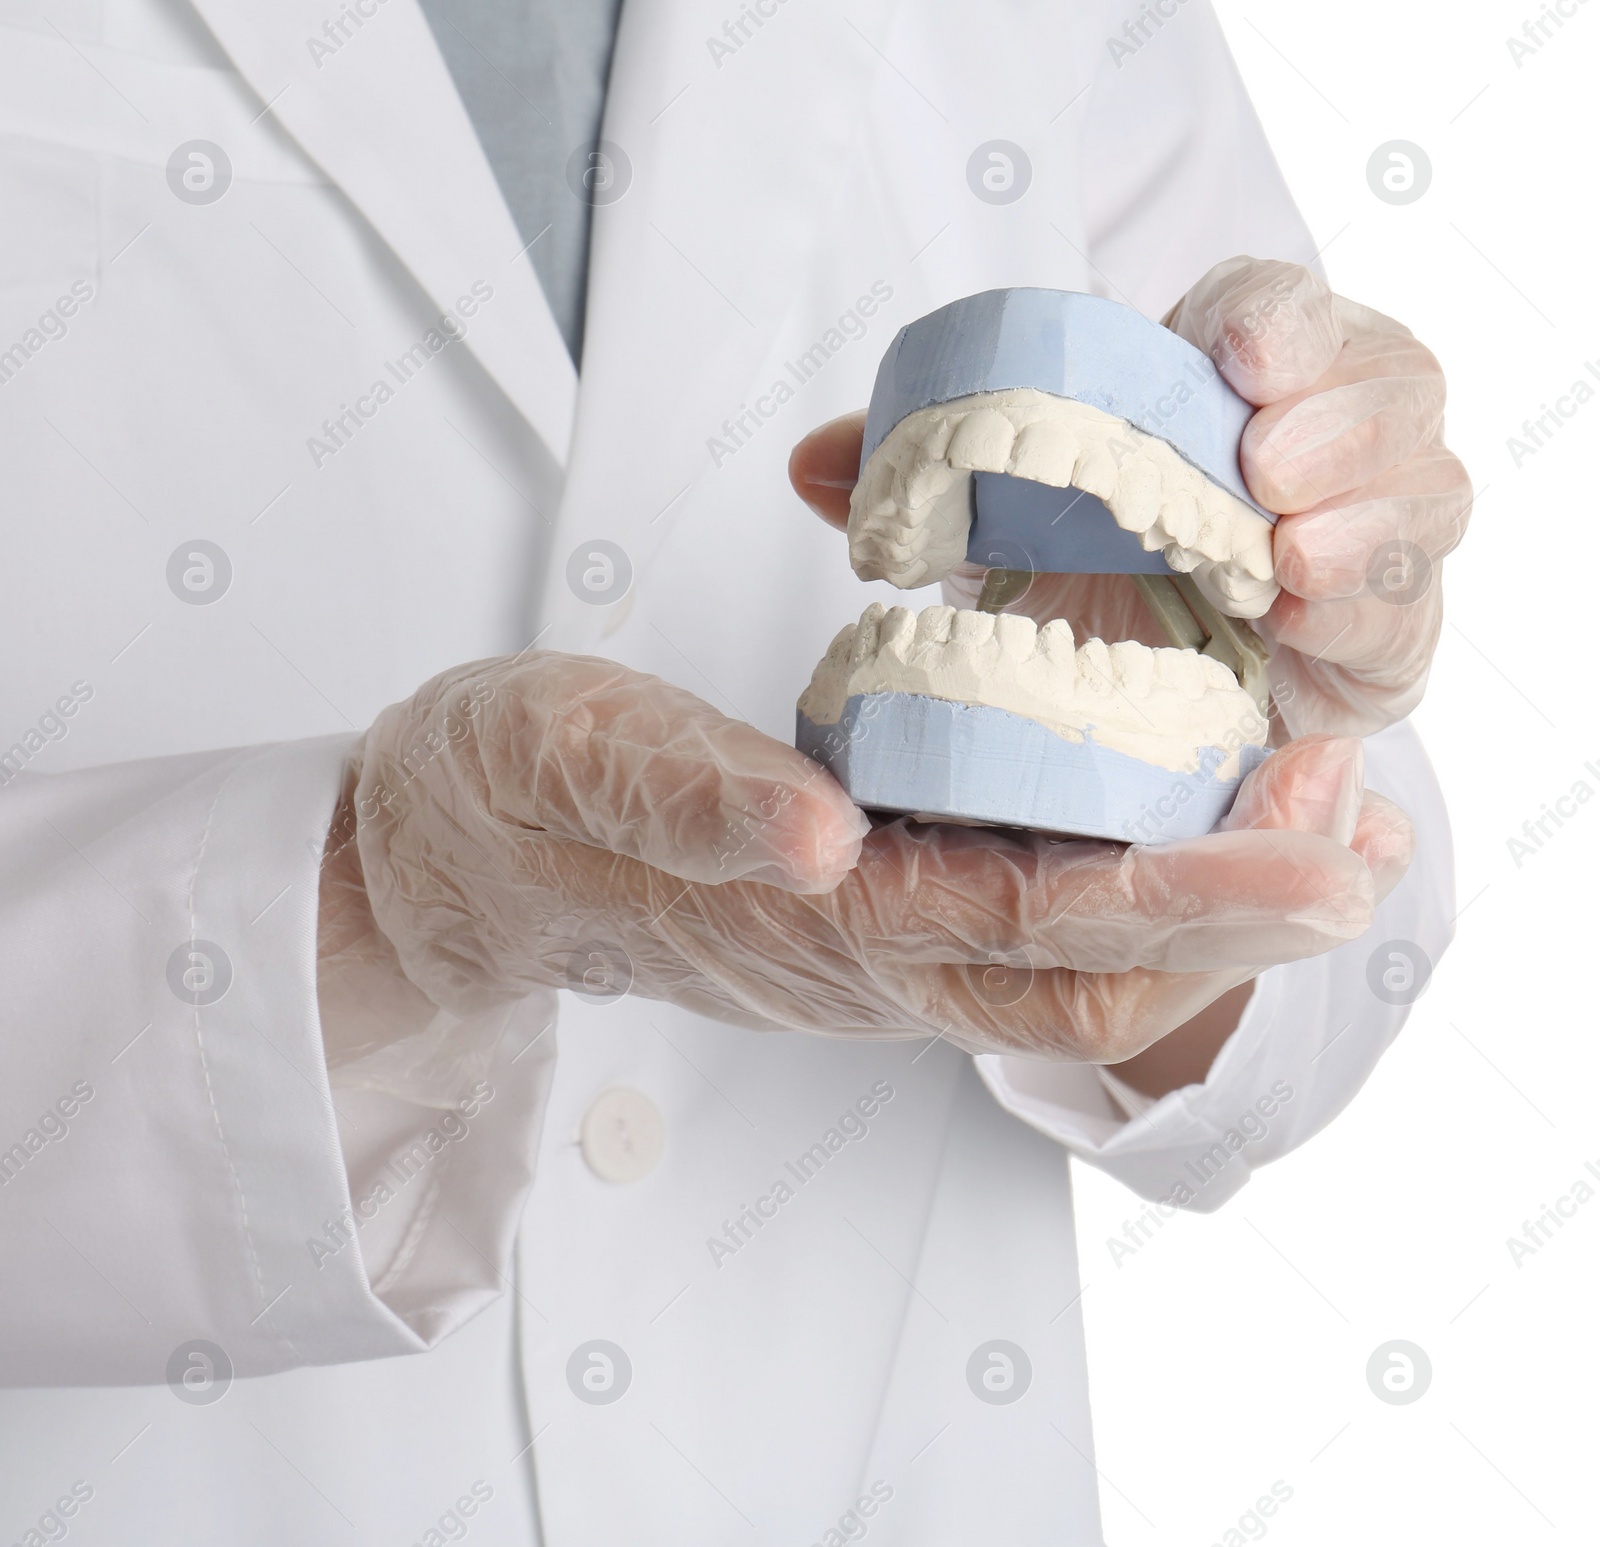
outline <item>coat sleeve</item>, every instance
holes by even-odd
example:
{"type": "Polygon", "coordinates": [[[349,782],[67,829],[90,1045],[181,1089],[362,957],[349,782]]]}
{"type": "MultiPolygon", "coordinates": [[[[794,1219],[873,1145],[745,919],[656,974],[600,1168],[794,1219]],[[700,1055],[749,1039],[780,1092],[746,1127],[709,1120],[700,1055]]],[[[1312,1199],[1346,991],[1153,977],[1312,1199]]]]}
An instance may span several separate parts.
{"type": "Polygon", "coordinates": [[[1104,42],[1093,52],[1079,137],[1079,176],[1090,261],[1103,292],[1159,318],[1214,264],[1239,254],[1316,264],[1316,245],[1295,206],[1208,0],[1162,0],[1176,14],[1163,20],[1147,5],[1149,20],[1129,22],[1127,5],[1101,6],[1104,42]]]}
{"type": "Polygon", "coordinates": [[[1368,934],[1329,953],[1263,972],[1236,1030],[1220,1051],[1204,1083],[1170,1092],[1130,1119],[1112,1099],[1094,1068],[991,1055],[978,1058],[979,1071],[1002,1106],[1151,1200],[1202,1211],[1212,1211],[1245,1184],[1252,1170],[1298,1146],[1322,1129],[1350,1102],[1400,1028],[1451,938],[1455,908],[1450,834],[1443,800],[1419,740],[1407,721],[1367,740],[1367,785],[1402,805],[1417,828],[1417,855],[1406,877],[1382,904],[1368,934]]]}
{"type": "Polygon", "coordinates": [[[11,779],[0,793],[0,949],[6,992],[0,1015],[0,1303],[0,1382],[12,1385],[142,1384],[364,1359],[426,1349],[501,1290],[553,1065],[552,1001],[527,1001],[507,1014],[494,1064],[452,1107],[421,1106],[369,1091],[330,1089],[316,999],[316,882],[348,737],[11,779]]]}

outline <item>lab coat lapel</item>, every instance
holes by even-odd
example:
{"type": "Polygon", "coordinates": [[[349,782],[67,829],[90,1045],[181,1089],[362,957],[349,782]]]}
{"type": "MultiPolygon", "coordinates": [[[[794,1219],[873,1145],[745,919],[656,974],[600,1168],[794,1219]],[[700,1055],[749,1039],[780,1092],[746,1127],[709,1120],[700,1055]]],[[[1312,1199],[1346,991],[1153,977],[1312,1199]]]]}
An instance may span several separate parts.
{"type": "MultiPolygon", "coordinates": [[[[579,574],[592,539],[618,544],[638,580],[702,480],[717,473],[709,443],[773,379],[766,372],[775,340],[801,289],[803,271],[827,236],[840,169],[858,131],[879,57],[865,38],[886,33],[897,0],[864,1],[778,6],[757,31],[754,7],[730,8],[721,2],[674,6],[627,0],[613,60],[603,136],[628,158],[626,191],[594,211],[584,360],[567,490],[539,620],[544,645],[590,650],[600,641],[614,607],[586,605],[566,575],[569,554],[579,574]]],[[[737,556],[722,555],[723,574],[737,556]]]]}
{"type": "Polygon", "coordinates": [[[356,28],[354,7],[331,9],[320,0],[196,0],[197,7],[238,69],[294,139],[355,204],[443,312],[476,285],[492,287],[492,297],[466,324],[466,343],[544,442],[557,464],[564,462],[570,438],[576,383],[571,361],[494,177],[416,0],[382,0],[356,28]]]}

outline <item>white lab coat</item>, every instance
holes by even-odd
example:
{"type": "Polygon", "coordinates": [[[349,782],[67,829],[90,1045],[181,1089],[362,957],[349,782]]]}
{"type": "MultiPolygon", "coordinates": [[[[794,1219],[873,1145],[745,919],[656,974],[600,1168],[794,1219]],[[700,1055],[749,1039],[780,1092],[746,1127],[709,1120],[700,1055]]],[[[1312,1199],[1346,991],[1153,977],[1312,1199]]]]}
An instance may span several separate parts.
{"type": "Polygon", "coordinates": [[[877,359],[898,325],[959,294],[1011,283],[1101,290],[1159,313],[1212,262],[1241,250],[1305,259],[1311,250],[1203,0],[1114,62],[1122,7],[764,0],[764,8],[627,0],[604,125],[632,166],[626,194],[596,212],[582,393],[509,217],[414,0],[287,0],[107,0],[101,7],[7,8],[0,32],[0,429],[5,545],[0,744],[21,747],[0,798],[0,1158],[0,1532],[129,1545],[535,1541],[557,1546],[815,1542],[1098,1541],[1066,1146],[1158,1198],[1280,1081],[1293,1095],[1193,1202],[1209,1209],[1346,1104],[1405,1016],[1366,987],[1373,942],[1399,937],[1442,951],[1451,910],[1448,835],[1434,782],[1408,728],[1373,739],[1369,774],[1418,821],[1423,851],[1367,941],[1267,975],[1209,1079],[1126,1123],[1092,1072],[906,1044],[744,1033],[638,999],[595,1004],[539,995],[516,1012],[469,1117],[327,1083],[314,988],[316,867],[345,749],[378,708],[451,663],[539,643],[608,654],[670,678],[781,738],[816,657],[868,598],[831,534],[787,493],[784,457],[806,428],[866,400],[877,359]],[[665,1153],[642,1181],[601,1181],[577,1142],[584,1112],[615,1085],[644,1091],[665,1118],[665,1153]],[[893,1089],[866,1127],[730,1256],[707,1245],[881,1081],[893,1089]],[[568,555],[598,537],[627,552],[635,582],[621,604],[582,604],[565,580],[568,555]],[[174,1351],[199,1338],[222,1348],[237,1375],[217,1402],[186,1403],[164,1384],[174,1351]],[[169,958],[193,938],[221,946],[233,980],[216,1004],[187,1006],[168,987],[169,958]],[[1033,183],[1009,206],[973,197],[967,158],[994,138],[1026,147],[1033,183]],[[566,1378],[573,1351],[598,1338],[624,1349],[633,1374],[620,1401],[580,1402],[566,1378]],[[967,1361],[994,1338],[1026,1350],[1032,1385],[1014,1404],[976,1400],[967,1361]],[[203,538],[224,551],[232,582],[218,601],[189,606],[167,579],[170,555],[203,538]],[[224,147],[232,184],[210,204],[175,195],[167,162],[191,140],[224,147]],[[405,1150],[424,1157],[356,1233],[343,1226],[405,1150]],[[455,308],[465,339],[428,335],[455,308]]]}

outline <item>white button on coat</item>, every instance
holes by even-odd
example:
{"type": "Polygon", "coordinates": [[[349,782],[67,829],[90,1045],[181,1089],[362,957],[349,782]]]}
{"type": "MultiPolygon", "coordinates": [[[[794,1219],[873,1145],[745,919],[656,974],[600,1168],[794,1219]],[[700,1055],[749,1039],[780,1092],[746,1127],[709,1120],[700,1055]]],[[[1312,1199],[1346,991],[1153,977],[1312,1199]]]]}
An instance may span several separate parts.
{"type": "Polygon", "coordinates": [[[585,1113],[580,1130],[583,1153],[589,1168],[602,1180],[614,1183],[628,1183],[640,1180],[655,1168],[663,1148],[665,1132],[663,1116],[651,1098],[634,1089],[618,1086],[602,1093],[585,1113]]]}

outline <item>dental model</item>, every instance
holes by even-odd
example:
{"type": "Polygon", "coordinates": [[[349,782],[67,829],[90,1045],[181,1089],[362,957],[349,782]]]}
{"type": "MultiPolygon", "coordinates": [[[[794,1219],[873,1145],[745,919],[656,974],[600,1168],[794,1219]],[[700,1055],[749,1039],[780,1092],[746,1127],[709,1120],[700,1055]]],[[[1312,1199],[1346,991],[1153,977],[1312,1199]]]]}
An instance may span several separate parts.
{"type": "Polygon", "coordinates": [[[1251,412],[1199,350],[1130,309],[1094,296],[1016,289],[966,297],[902,329],[883,360],[873,391],[848,529],[856,574],[907,589],[941,581],[964,561],[988,570],[979,611],[871,607],[835,639],[798,706],[796,746],[832,770],[858,805],[934,819],[1003,824],[1139,842],[1209,832],[1227,811],[1244,775],[1267,755],[1265,648],[1244,620],[1263,616],[1278,593],[1272,561],[1273,517],[1251,501],[1238,467],[1239,439],[1251,412]],[[1000,610],[1037,573],[1129,574],[1174,647],[1089,639],[1079,647],[1067,620],[1036,624],[1000,610]]]}
{"type": "Polygon", "coordinates": [[[837,636],[799,701],[797,747],[833,771],[859,805],[953,819],[1142,841],[1209,831],[1228,810],[1240,779],[1262,758],[1266,724],[1253,700],[1225,664],[1196,652],[1091,638],[1076,649],[1071,625],[1059,618],[1039,628],[1027,617],[932,606],[919,613],[875,603],[837,636]]]}

